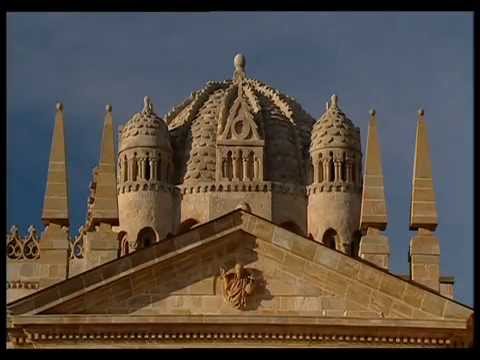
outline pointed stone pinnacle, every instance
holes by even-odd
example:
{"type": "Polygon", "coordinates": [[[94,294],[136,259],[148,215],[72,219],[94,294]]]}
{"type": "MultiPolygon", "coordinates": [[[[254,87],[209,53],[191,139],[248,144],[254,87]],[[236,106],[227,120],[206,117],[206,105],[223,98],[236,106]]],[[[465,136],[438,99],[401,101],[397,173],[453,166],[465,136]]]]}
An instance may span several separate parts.
{"type": "Polygon", "coordinates": [[[97,168],[96,177],[96,184],[95,197],[91,212],[92,214],[92,226],[102,222],[108,223],[113,226],[118,225],[118,208],[116,190],[116,162],[115,139],[113,119],[111,111],[111,105],[107,105],[102,136],[99,164],[97,168]]]}
{"type": "Polygon", "coordinates": [[[423,116],[419,111],[420,118],[418,120],[417,127],[413,175],[412,184],[412,192],[410,218],[410,230],[415,230],[419,228],[423,228],[434,231],[438,223],[438,219],[436,205],[436,199],[434,190],[432,166],[430,154],[430,150],[428,138],[428,134],[425,120],[423,116]]]}
{"type": "Polygon", "coordinates": [[[365,230],[370,227],[373,227],[380,230],[385,230],[387,223],[387,212],[384,189],[384,181],[380,145],[378,137],[376,117],[375,116],[375,110],[371,109],[370,113],[372,116],[369,123],[366,151],[365,169],[363,186],[361,210],[361,228],[365,230]]]}
{"type": "Polygon", "coordinates": [[[48,174],[43,207],[42,220],[45,226],[51,223],[63,226],[69,226],[68,182],[67,169],[67,159],[65,139],[63,106],[60,102],[56,104],[57,111],[55,117],[55,123],[53,131],[49,162],[48,174]]]}

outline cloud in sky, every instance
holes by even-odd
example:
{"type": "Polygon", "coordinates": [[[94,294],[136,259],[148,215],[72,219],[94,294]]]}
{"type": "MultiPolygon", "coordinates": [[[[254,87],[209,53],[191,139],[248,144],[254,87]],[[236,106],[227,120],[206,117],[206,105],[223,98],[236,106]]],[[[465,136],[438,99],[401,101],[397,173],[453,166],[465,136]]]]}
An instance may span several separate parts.
{"type": "Polygon", "coordinates": [[[144,95],[150,95],[160,116],[209,81],[231,78],[233,71],[233,56],[240,51],[247,56],[247,75],[263,81],[296,98],[313,117],[319,118],[331,93],[338,94],[342,108],[361,130],[363,150],[366,143],[369,107],[377,109],[389,215],[388,233],[391,243],[391,269],[397,273],[408,273],[408,244],[413,233],[408,231],[408,222],[417,108],[424,107],[428,126],[440,222],[437,232],[440,240],[442,274],[456,276],[456,296],[462,302],[473,305],[473,17],[471,13],[266,13],[9,13],[7,21],[7,225],[18,224],[24,233],[30,223],[42,229],[40,219],[45,187],[55,104],[59,99],[65,104],[69,165],[71,217],[73,235],[84,220],[91,171],[98,159],[105,103],[112,103],[115,124],[124,124],[131,115],[142,108],[144,95]]]}

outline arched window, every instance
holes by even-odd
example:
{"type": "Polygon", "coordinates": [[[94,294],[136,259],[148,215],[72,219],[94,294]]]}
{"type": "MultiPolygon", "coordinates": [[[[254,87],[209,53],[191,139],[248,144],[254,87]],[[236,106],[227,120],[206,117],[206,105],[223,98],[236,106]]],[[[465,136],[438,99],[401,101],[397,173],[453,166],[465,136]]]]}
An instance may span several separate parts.
{"type": "Polygon", "coordinates": [[[323,166],[323,158],[321,153],[320,152],[318,163],[317,161],[318,181],[320,183],[324,181],[323,166]]]}
{"type": "Polygon", "coordinates": [[[132,181],[136,181],[137,180],[138,172],[138,160],[136,156],[136,154],[135,152],[132,161],[132,181]]]}
{"type": "Polygon", "coordinates": [[[194,226],[199,223],[196,219],[190,218],[185,220],[178,226],[177,233],[177,235],[184,233],[188,231],[194,226]]]}
{"type": "Polygon", "coordinates": [[[150,180],[151,174],[150,160],[149,153],[147,153],[146,156],[145,163],[146,161],[145,168],[145,180],[150,180]]]}
{"type": "Polygon", "coordinates": [[[284,221],[286,222],[282,222],[279,226],[285,229],[295,233],[299,235],[303,236],[303,233],[301,229],[295,222],[291,221],[284,221]]]}
{"type": "Polygon", "coordinates": [[[129,251],[128,241],[127,234],[125,231],[121,231],[117,237],[119,245],[118,252],[118,257],[128,255],[129,251]]]}
{"type": "Polygon", "coordinates": [[[244,170],[243,165],[243,154],[242,150],[239,150],[237,158],[237,165],[236,163],[237,169],[237,179],[242,180],[243,180],[244,176],[243,171],[244,170]]]}
{"type": "Polygon", "coordinates": [[[157,179],[158,181],[162,181],[163,180],[162,175],[162,162],[161,155],[159,155],[157,162],[157,179]]]}
{"type": "Polygon", "coordinates": [[[354,157],[352,163],[352,181],[355,185],[356,182],[357,174],[356,157],[354,157]]]}
{"type": "Polygon", "coordinates": [[[229,181],[231,181],[233,176],[233,164],[232,153],[233,152],[229,151],[227,153],[227,176],[229,181]]]}
{"type": "Polygon", "coordinates": [[[123,162],[124,161],[123,171],[124,170],[123,172],[124,176],[123,178],[124,182],[128,181],[128,162],[127,157],[125,154],[123,162]]]}
{"type": "Polygon", "coordinates": [[[247,176],[249,180],[254,180],[254,153],[255,152],[251,151],[248,156],[247,165],[247,176]]]}
{"type": "Polygon", "coordinates": [[[331,182],[335,181],[335,170],[333,158],[330,158],[329,161],[329,181],[331,182]]]}
{"type": "Polygon", "coordinates": [[[322,243],[328,247],[332,249],[334,249],[336,248],[337,236],[337,232],[334,230],[330,228],[324,233],[322,240],[322,243]]]}
{"type": "Polygon", "coordinates": [[[144,248],[153,245],[156,241],[156,234],[154,230],[150,227],[144,227],[139,233],[137,237],[137,240],[138,248],[144,248]]]}

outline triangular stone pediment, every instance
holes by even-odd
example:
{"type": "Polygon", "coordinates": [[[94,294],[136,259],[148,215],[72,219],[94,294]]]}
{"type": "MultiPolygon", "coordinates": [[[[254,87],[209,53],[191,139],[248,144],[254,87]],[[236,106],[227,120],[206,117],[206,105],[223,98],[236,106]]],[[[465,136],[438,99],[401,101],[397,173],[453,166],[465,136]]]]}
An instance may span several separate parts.
{"type": "Polygon", "coordinates": [[[11,315],[84,314],[160,315],[182,315],[289,316],[385,319],[466,320],[472,313],[471,309],[422,286],[400,278],[367,262],[353,258],[284,229],[262,218],[241,210],[237,210],[197,227],[186,233],[102,265],[7,305],[11,315]],[[236,264],[242,264],[255,277],[255,289],[247,298],[247,306],[243,309],[236,308],[224,298],[223,280],[220,274],[220,267],[232,274],[236,264]]]}

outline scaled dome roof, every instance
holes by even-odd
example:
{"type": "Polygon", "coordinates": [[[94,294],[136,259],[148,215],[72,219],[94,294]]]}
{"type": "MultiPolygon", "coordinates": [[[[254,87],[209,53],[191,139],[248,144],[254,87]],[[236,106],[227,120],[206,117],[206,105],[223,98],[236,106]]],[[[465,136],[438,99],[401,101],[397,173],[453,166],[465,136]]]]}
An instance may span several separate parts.
{"type": "Polygon", "coordinates": [[[311,129],[315,121],[294,99],[259,81],[247,77],[245,71],[245,56],[238,54],[234,61],[235,69],[233,80],[226,80],[221,82],[209,81],[204,88],[194,92],[182,103],[171,110],[165,117],[172,138],[177,174],[177,183],[215,182],[216,144],[217,136],[236,99],[241,96],[246,104],[256,123],[260,136],[265,142],[264,156],[265,172],[265,180],[287,183],[305,184],[305,172],[311,129]]]}
{"type": "Polygon", "coordinates": [[[325,112],[314,125],[312,130],[311,139],[310,151],[320,150],[327,148],[347,148],[359,151],[361,151],[360,136],[360,129],[353,124],[353,123],[340,108],[338,104],[338,96],[332,95],[330,104],[327,103],[327,108],[325,112]]]}
{"type": "Polygon", "coordinates": [[[144,97],[144,106],[141,112],[138,112],[133,115],[122,128],[120,134],[120,140],[119,151],[136,147],[154,147],[171,153],[172,149],[170,142],[167,126],[163,120],[154,112],[153,105],[149,97],[144,97]]]}

